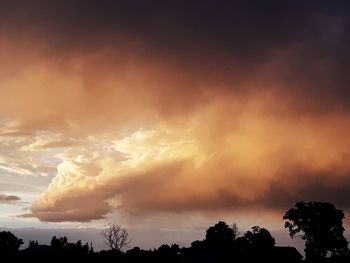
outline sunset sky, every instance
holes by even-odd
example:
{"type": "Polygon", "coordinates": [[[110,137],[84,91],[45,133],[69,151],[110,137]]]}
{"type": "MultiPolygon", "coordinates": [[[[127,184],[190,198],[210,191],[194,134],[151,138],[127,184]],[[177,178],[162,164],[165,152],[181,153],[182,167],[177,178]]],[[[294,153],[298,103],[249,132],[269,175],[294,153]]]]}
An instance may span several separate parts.
{"type": "MultiPolygon", "coordinates": [[[[202,237],[205,229],[220,219],[236,223],[243,231],[256,224],[285,235],[280,242],[288,242],[288,232],[283,229],[283,213],[298,201],[328,201],[350,213],[350,1],[253,1],[193,1],[31,0],[0,0],[0,227],[11,229],[39,229],[31,232],[46,231],[48,236],[60,229],[91,230],[90,239],[97,242],[102,238],[98,230],[108,222],[114,221],[130,229],[134,243],[148,246],[173,241],[184,242],[202,237]]],[[[346,219],[346,227],[350,228],[350,220],[346,219]]]]}

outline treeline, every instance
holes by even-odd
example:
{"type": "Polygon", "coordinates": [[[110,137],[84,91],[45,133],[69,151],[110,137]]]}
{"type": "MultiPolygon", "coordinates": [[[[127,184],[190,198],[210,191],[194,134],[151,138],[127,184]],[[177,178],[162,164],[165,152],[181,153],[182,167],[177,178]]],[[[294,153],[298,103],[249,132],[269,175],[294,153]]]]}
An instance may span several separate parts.
{"type": "MultiPolygon", "coordinates": [[[[128,249],[129,240],[126,230],[115,224],[107,226],[103,235],[110,250],[95,251],[90,243],[74,242],[69,242],[67,237],[53,237],[49,245],[40,244],[36,241],[30,241],[25,249],[19,250],[24,241],[7,231],[0,232],[0,256],[1,262],[30,261],[30,262],[71,261],[76,260],[84,262],[152,262],[185,263],[196,262],[275,262],[294,263],[303,261],[301,254],[293,247],[280,247],[275,245],[275,240],[266,228],[255,226],[242,235],[238,235],[238,229],[235,224],[229,225],[222,221],[220,221],[206,230],[204,239],[192,242],[190,247],[180,247],[176,244],[169,245],[165,244],[156,249],[146,250],[136,247],[128,249]]],[[[299,202],[295,207],[288,210],[283,217],[286,221],[285,226],[289,231],[292,238],[299,233],[305,241],[305,253],[307,262],[350,262],[350,256],[347,242],[343,235],[344,230],[343,226],[344,212],[335,208],[332,204],[320,202],[311,202],[307,203],[299,202]]]]}
{"type": "Polygon", "coordinates": [[[35,241],[30,241],[28,247],[19,251],[19,246],[24,242],[9,232],[4,232],[0,233],[0,239],[6,238],[12,242],[6,242],[7,247],[2,249],[2,255],[6,254],[8,260],[16,259],[37,262],[45,262],[53,260],[61,261],[74,259],[92,262],[165,262],[173,263],[178,262],[245,262],[253,260],[262,259],[274,262],[278,262],[283,259],[283,262],[297,262],[301,260],[301,256],[294,248],[290,248],[289,255],[282,258],[279,252],[279,247],[275,247],[275,240],[267,229],[256,226],[237,238],[237,228],[235,225],[229,226],[225,222],[221,221],[207,229],[205,239],[200,241],[194,241],[189,248],[180,248],[178,244],[167,245],[165,244],[156,249],[150,250],[144,250],[137,247],[129,249],[124,252],[119,249],[114,249],[104,250],[96,252],[89,243],[82,243],[80,240],[74,243],[68,241],[67,237],[58,237],[54,236],[51,240],[50,245],[42,245],[35,241]]]}

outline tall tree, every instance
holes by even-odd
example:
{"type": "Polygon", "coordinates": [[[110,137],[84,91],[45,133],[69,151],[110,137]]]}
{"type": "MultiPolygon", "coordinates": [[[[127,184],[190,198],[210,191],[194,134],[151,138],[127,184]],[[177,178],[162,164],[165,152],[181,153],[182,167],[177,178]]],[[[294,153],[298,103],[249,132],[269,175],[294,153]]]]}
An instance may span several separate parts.
{"type": "Polygon", "coordinates": [[[306,203],[302,202],[297,202],[295,207],[288,210],[284,215],[283,219],[287,220],[284,227],[289,229],[289,233],[292,238],[296,236],[300,233],[302,239],[305,240],[305,253],[307,261],[317,261],[326,258],[329,254],[333,256],[345,255],[349,253],[348,247],[348,243],[343,234],[344,230],[343,224],[344,214],[342,210],[338,209],[332,204],[324,202],[310,202],[306,203]]]}
{"type": "Polygon", "coordinates": [[[111,249],[109,250],[119,250],[119,251],[126,247],[130,242],[129,237],[127,230],[118,225],[114,223],[110,223],[110,224],[106,226],[102,233],[103,236],[105,240],[105,244],[111,249]]]}

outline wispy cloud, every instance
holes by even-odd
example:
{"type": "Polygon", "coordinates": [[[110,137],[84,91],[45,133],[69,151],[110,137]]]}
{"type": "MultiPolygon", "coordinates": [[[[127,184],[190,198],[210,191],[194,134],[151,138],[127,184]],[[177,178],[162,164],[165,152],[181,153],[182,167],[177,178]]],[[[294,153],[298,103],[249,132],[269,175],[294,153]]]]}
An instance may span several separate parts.
{"type": "Polygon", "coordinates": [[[21,200],[21,198],[17,196],[13,195],[8,195],[0,194],[0,204],[10,204],[15,205],[19,204],[19,203],[21,200]]]}

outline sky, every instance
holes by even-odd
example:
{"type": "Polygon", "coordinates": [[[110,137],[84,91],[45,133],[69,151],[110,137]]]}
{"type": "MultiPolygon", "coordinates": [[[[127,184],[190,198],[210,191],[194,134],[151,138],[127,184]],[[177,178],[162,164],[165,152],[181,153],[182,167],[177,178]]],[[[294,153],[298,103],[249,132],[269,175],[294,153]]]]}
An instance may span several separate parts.
{"type": "MultiPolygon", "coordinates": [[[[242,232],[257,224],[277,234],[279,244],[294,244],[283,227],[282,215],[298,201],[329,201],[350,214],[350,77],[348,63],[350,56],[350,3],[346,1],[271,1],[222,1],[194,0],[188,1],[50,0],[0,0],[0,226],[31,238],[41,238],[38,233],[60,233],[65,230],[85,236],[101,245],[100,229],[111,220],[129,229],[135,244],[150,247],[167,242],[189,244],[191,240],[203,238],[205,229],[219,220],[237,223],[242,232]]],[[[348,217],[344,224],[350,228],[348,217]]]]}

